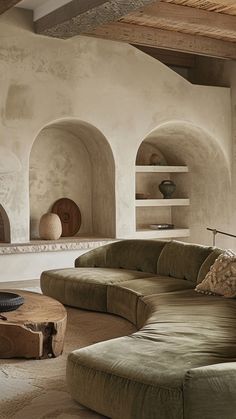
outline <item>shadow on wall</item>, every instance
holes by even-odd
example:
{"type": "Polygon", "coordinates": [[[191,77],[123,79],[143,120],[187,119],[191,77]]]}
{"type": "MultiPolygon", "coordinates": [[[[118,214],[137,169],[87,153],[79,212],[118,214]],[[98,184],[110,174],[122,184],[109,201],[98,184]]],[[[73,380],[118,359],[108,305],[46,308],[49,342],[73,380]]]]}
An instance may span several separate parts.
{"type": "Polygon", "coordinates": [[[4,208],[0,205],[0,244],[1,242],[5,243],[9,243],[11,242],[10,231],[10,224],[9,219],[6,212],[4,208]]]}
{"type": "Polygon", "coordinates": [[[181,174],[172,174],[171,177],[177,185],[175,194],[172,198],[190,198],[190,207],[172,207],[171,212],[172,220],[174,224],[184,228],[190,228],[190,241],[210,245],[212,244],[212,238],[210,233],[206,231],[206,227],[211,226],[224,229],[229,229],[231,218],[231,170],[230,165],[218,143],[204,130],[187,122],[177,121],[172,121],[163,124],[148,135],[143,141],[138,151],[136,164],[150,164],[147,160],[147,154],[157,152],[162,160],[166,161],[166,165],[187,165],[189,168],[189,173],[181,174]]]}
{"type": "Polygon", "coordinates": [[[88,123],[72,119],[68,119],[51,123],[42,129],[33,143],[30,156],[30,210],[31,238],[38,238],[38,226],[40,218],[44,213],[49,212],[54,202],[63,197],[69,198],[76,202],[80,209],[82,217],[82,224],[78,236],[115,237],[115,165],[112,151],[108,142],[102,133],[95,127],[88,123]]]}

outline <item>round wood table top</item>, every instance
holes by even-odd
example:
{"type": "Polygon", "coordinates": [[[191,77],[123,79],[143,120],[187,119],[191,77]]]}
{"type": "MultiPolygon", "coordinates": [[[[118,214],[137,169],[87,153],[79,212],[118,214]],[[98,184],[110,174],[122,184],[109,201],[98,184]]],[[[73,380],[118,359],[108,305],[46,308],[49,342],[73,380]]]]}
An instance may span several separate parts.
{"type": "Polygon", "coordinates": [[[16,310],[4,313],[0,313],[7,318],[7,321],[1,320],[0,318],[0,322],[6,323],[7,322],[23,324],[28,323],[38,323],[57,322],[63,320],[67,315],[66,311],[64,307],[61,303],[50,297],[37,293],[28,291],[18,290],[0,290],[3,291],[16,293],[20,295],[24,298],[24,304],[16,310]]]}
{"type": "Polygon", "coordinates": [[[24,304],[14,311],[0,313],[1,314],[0,325],[0,358],[12,358],[19,357],[40,359],[41,358],[54,357],[58,356],[62,353],[63,349],[67,317],[67,313],[63,305],[54,299],[38,293],[20,290],[3,290],[1,291],[13,292],[18,294],[24,298],[24,304]]]}

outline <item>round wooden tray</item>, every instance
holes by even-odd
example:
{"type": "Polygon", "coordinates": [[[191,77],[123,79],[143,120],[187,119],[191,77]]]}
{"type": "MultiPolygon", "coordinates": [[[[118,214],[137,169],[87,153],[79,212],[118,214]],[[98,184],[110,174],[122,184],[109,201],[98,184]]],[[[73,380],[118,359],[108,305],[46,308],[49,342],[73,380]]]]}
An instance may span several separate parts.
{"type": "Polygon", "coordinates": [[[57,214],[59,217],[61,221],[62,225],[62,237],[69,237],[73,236],[79,231],[81,224],[81,213],[79,208],[76,203],[72,200],[68,198],[61,198],[54,203],[51,212],[57,214]]]}

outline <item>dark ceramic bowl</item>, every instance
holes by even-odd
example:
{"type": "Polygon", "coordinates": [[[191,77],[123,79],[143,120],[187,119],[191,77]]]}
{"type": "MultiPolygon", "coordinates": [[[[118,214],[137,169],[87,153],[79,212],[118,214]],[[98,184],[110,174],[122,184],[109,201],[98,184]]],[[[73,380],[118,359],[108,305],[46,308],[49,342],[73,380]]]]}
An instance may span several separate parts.
{"type": "Polygon", "coordinates": [[[0,292],[0,313],[2,312],[6,312],[15,310],[21,306],[24,302],[24,298],[21,296],[17,294],[8,292],[0,292]]]}

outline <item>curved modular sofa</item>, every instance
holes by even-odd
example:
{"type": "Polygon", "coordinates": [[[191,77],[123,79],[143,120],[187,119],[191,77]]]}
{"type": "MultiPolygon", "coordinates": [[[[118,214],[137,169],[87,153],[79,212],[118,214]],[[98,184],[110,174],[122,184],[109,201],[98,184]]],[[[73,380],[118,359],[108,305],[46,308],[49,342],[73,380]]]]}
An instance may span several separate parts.
{"type": "Polygon", "coordinates": [[[115,419],[236,419],[236,363],[236,300],[199,294],[194,291],[195,284],[203,279],[221,250],[214,248],[176,242],[129,240],[110,244],[82,255],[75,262],[76,268],[42,272],[41,287],[43,292],[70,306],[116,314],[124,317],[134,323],[139,330],[132,335],[95,344],[73,352],[69,355],[67,365],[67,381],[72,397],[82,404],[108,417],[115,419]]]}

